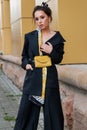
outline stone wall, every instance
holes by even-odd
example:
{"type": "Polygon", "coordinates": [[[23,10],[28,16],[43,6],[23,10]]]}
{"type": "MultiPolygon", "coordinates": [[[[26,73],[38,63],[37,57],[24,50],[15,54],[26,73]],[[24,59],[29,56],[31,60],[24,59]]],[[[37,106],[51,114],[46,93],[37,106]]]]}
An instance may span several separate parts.
{"type": "Polygon", "coordinates": [[[25,71],[21,68],[20,64],[21,66],[21,58],[19,57],[15,57],[11,55],[0,55],[0,61],[1,67],[4,73],[12,80],[15,85],[17,85],[17,86],[21,91],[23,87],[24,75],[25,77],[25,71]]]}
{"type": "Polygon", "coordinates": [[[60,85],[61,95],[63,107],[65,119],[66,119],[65,122],[66,127],[70,130],[87,130],[87,101],[86,102],[87,98],[87,64],[83,65],[79,64],[81,65],[66,65],[58,66],[59,77],[60,85]]]}
{"type": "MultiPolygon", "coordinates": [[[[79,64],[81,65],[61,65],[57,66],[59,79],[60,88],[62,103],[65,119],[65,126],[67,130],[87,130],[87,100],[86,102],[87,96],[87,64],[83,65],[79,64]]],[[[25,76],[25,72],[21,67],[21,57],[15,57],[11,55],[0,55],[0,65],[4,73],[12,80],[14,84],[16,84],[19,89],[22,90],[23,86],[24,76],[25,76]]]]}

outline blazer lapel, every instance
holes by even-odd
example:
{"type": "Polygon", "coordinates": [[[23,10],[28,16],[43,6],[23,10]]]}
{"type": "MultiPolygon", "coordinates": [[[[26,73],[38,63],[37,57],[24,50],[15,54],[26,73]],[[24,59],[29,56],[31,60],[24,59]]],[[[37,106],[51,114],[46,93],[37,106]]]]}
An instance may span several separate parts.
{"type": "Polygon", "coordinates": [[[32,43],[31,47],[32,45],[32,50],[34,55],[38,55],[39,53],[38,40],[38,32],[36,30],[32,32],[30,37],[31,39],[31,45],[32,43]]]}

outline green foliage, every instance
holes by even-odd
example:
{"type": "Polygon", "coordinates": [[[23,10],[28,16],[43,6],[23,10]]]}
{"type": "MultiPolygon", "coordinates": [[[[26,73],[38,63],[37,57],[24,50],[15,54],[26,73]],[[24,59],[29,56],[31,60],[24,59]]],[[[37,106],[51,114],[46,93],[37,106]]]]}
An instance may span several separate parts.
{"type": "Polygon", "coordinates": [[[16,120],[14,116],[10,116],[6,115],[5,117],[4,115],[4,120],[9,121],[15,121],[16,120]]]}

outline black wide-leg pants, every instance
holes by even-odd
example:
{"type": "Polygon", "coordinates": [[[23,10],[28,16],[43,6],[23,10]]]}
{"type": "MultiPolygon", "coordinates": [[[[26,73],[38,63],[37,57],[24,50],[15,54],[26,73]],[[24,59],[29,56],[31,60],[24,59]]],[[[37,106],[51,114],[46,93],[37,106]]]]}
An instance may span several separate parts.
{"type": "MultiPolygon", "coordinates": [[[[46,89],[45,103],[43,107],[44,119],[44,130],[64,130],[64,121],[62,109],[61,104],[60,95],[58,89],[54,88],[56,89],[46,89]]],[[[18,113],[15,126],[14,129],[15,130],[37,130],[38,123],[40,111],[40,107],[32,103],[28,100],[29,95],[23,94],[22,97],[18,113]]]]}

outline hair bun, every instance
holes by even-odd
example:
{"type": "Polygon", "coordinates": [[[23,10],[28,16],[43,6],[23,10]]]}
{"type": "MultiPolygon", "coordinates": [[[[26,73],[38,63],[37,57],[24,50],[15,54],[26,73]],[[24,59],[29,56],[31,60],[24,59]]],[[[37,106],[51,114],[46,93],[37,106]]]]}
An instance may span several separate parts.
{"type": "Polygon", "coordinates": [[[46,2],[42,2],[42,6],[44,7],[48,7],[48,4],[46,2]]]}

